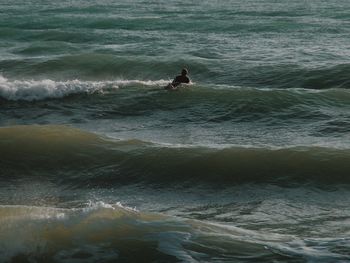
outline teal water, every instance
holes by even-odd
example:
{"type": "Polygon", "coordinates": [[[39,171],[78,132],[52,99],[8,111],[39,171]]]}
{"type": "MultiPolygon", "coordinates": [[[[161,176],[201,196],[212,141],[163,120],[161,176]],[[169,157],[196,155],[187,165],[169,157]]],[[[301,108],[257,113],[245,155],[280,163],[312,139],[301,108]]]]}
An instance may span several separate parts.
{"type": "Polygon", "coordinates": [[[299,0],[291,2],[266,0],[256,1],[113,1],[61,1],[55,4],[44,1],[0,1],[0,262],[346,262],[350,260],[349,231],[350,175],[350,28],[350,1],[299,0]],[[172,92],[163,89],[184,66],[188,68],[192,84],[172,92]]]}

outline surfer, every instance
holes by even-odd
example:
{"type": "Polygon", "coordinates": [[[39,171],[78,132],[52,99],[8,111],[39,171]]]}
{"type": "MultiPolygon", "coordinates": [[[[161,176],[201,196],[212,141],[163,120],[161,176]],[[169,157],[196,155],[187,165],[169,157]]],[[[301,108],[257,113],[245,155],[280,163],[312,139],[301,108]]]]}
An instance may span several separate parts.
{"type": "Polygon", "coordinates": [[[181,72],[181,75],[176,76],[173,81],[166,86],[165,89],[176,89],[177,87],[178,86],[183,83],[187,84],[190,83],[190,80],[188,76],[187,77],[188,71],[186,68],[183,68],[181,72]]]}

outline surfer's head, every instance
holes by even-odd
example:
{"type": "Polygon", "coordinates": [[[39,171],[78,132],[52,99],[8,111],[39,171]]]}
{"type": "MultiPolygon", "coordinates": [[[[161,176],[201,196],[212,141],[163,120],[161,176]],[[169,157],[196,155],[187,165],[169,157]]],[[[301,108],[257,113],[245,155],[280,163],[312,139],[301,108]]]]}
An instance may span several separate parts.
{"type": "Polygon", "coordinates": [[[188,70],[185,68],[183,68],[181,72],[181,75],[186,76],[188,74],[188,70]]]}

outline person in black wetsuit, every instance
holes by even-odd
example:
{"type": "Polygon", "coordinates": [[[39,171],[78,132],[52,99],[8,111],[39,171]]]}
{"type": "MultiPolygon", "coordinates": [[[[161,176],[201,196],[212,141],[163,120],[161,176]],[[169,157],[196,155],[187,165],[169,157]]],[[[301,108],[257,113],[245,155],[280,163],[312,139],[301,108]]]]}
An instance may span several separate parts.
{"type": "Polygon", "coordinates": [[[181,84],[182,83],[190,83],[190,80],[187,75],[188,73],[188,71],[186,68],[182,69],[181,74],[181,75],[176,76],[172,83],[171,83],[174,88],[181,84]]]}

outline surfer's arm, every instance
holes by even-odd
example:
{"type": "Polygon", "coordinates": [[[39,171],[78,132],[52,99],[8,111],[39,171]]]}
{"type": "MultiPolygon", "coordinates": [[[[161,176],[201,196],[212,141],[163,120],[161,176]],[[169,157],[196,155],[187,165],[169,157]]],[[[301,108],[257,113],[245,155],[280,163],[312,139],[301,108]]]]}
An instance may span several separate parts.
{"type": "Polygon", "coordinates": [[[178,80],[178,77],[175,77],[171,84],[175,87],[179,85],[180,84],[182,83],[178,80]]]}
{"type": "Polygon", "coordinates": [[[173,81],[172,80],[172,84],[179,84],[178,77],[175,77],[173,81]]]}

